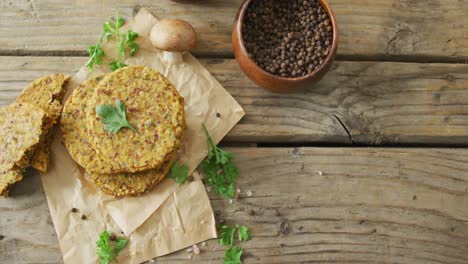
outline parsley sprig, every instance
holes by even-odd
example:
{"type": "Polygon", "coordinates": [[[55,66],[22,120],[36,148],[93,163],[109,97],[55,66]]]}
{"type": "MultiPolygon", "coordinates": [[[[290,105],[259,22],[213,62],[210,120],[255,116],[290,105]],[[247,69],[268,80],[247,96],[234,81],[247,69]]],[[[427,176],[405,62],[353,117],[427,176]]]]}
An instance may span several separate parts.
{"type": "Polygon", "coordinates": [[[173,179],[180,185],[184,184],[186,181],[188,177],[188,167],[185,165],[180,164],[176,161],[172,166],[169,173],[168,178],[172,178],[173,179]]]}
{"type": "Polygon", "coordinates": [[[241,258],[243,253],[243,249],[237,246],[232,246],[234,247],[230,247],[225,253],[224,262],[224,264],[242,264],[242,262],[241,258]]]}
{"type": "Polygon", "coordinates": [[[122,128],[128,128],[136,132],[138,131],[128,122],[126,115],[126,109],[125,104],[119,100],[115,100],[115,108],[112,104],[106,105],[100,105],[96,107],[96,112],[99,117],[100,115],[101,121],[104,125],[104,129],[109,132],[114,134],[118,132],[122,128]]]}
{"type": "Polygon", "coordinates": [[[233,227],[232,227],[225,225],[221,225],[219,228],[220,233],[220,237],[219,244],[227,246],[233,246],[236,230],[238,235],[238,237],[237,235],[239,241],[247,241],[251,238],[249,229],[245,226],[241,225],[237,225],[233,227]]]}
{"type": "Polygon", "coordinates": [[[206,135],[209,146],[208,157],[201,163],[201,168],[204,175],[205,183],[209,186],[213,187],[216,193],[227,198],[232,198],[235,196],[236,192],[234,185],[235,180],[239,177],[239,171],[233,161],[234,156],[233,154],[218,147],[216,145],[213,141],[205,125],[203,123],[202,125],[206,135]]]}
{"type": "Polygon", "coordinates": [[[113,35],[115,37],[117,49],[117,59],[109,63],[109,65],[113,71],[120,68],[127,66],[124,62],[126,50],[130,50],[129,51],[130,56],[134,56],[139,49],[139,45],[135,41],[139,34],[129,29],[126,33],[121,33],[120,28],[125,24],[125,20],[121,17],[116,14],[116,16],[110,19],[103,24],[103,32],[100,37],[97,44],[88,47],[88,52],[90,57],[86,65],[92,71],[96,65],[102,65],[103,59],[106,55],[102,47],[104,39],[109,41],[113,35]]]}
{"type": "Polygon", "coordinates": [[[111,235],[109,231],[104,231],[100,234],[99,238],[96,242],[97,249],[96,253],[99,258],[99,264],[107,264],[115,260],[120,252],[125,248],[128,243],[128,239],[121,237],[115,237],[114,241],[111,241],[111,235]]]}
{"type": "Polygon", "coordinates": [[[236,225],[235,227],[231,227],[226,225],[221,225],[219,228],[220,238],[218,242],[222,245],[229,246],[228,250],[225,253],[224,264],[242,264],[241,258],[243,251],[243,249],[237,246],[234,246],[234,241],[236,230],[237,232],[237,237],[239,241],[248,241],[251,237],[249,229],[245,226],[241,225],[236,225]]]}

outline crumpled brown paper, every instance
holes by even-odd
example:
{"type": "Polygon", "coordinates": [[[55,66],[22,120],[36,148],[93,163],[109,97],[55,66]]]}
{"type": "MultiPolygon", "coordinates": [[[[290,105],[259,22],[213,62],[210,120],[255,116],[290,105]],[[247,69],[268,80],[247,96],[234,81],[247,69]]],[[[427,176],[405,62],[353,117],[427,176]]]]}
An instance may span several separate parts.
{"type": "MultiPolygon", "coordinates": [[[[48,172],[41,176],[50,210],[65,263],[93,263],[97,260],[95,242],[102,231],[107,230],[118,233],[123,232],[129,237],[130,243],[119,256],[119,263],[137,263],[178,250],[204,240],[216,237],[215,223],[210,203],[203,185],[197,172],[193,173],[195,181],[179,186],[171,179],[166,179],[151,192],[138,197],[115,198],[102,192],[86,179],[84,171],[72,160],[58,135],[52,144],[51,166],[48,172]],[[72,213],[71,208],[77,208],[80,212],[72,213]],[[86,220],[81,220],[81,215],[86,215],[86,220]]],[[[242,117],[245,113],[240,106],[231,96],[193,56],[185,54],[183,64],[171,65],[161,60],[161,52],[154,49],[148,39],[150,28],[158,21],[143,8],[137,15],[122,28],[123,32],[130,28],[139,33],[138,42],[141,48],[135,56],[127,59],[126,63],[130,65],[143,65],[159,70],[173,83],[185,100],[187,126],[186,135],[180,155],[179,162],[188,166],[192,173],[206,155],[208,147],[201,123],[205,123],[214,141],[218,143],[242,117]]],[[[84,67],[71,79],[67,92],[67,97],[79,83],[97,74],[108,71],[106,66],[91,72],[84,67]]],[[[103,46],[108,57],[115,53],[115,45],[112,41],[103,46]]]]}

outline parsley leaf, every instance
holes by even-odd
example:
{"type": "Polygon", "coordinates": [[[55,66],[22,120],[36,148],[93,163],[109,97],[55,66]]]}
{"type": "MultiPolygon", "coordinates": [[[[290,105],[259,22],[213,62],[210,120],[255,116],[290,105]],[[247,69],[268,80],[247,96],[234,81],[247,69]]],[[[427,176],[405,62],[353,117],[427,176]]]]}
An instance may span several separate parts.
{"type": "Polygon", "coordinates": [[[138,33],[135,32],[131,30],[128,30],[125,36],[125,42],[126,46],[130,49],[129,54],[130,52],[130,56],[134,56],[137,51],[139,50],[139,46],[135,41],[135,40],[138,36],[138,33]]]}
{"type": "Polygon", "coordinates": [[[230,227],[226,225],[222,225],[219,227],[220,235],[219,244],[227,246],[232,246],[234,243],[234,236],[236,229],[236,227],[230,227]]]}
{"type": "Polygon", "coordinates": [[[125,33],[120,32],[120,28],[124,25],[125,21],[124,19],[116,14],[116,16],[110,19],[103,24],[103,32],[97,44],[92,46],[88,46],[88,51],[90,58],[87,63],[87,67],[92,71],[96,65],[102,65],[103,57],[106,56],[102,48],[103,40],[110,40],[113,35],[115,35],[116,44],[117,50],[117,59],[109,63],[109,65],[112,71],[127,66],[124,62],[126,49],[127,50],[128,48],[130,56],[134,56],[139,49],[139,45],[135,41],[139,34],[131,30],[129,30],[125,33]]]}
{"type": "Polygon", "coordinates": [[[234,155],[220,148],[215,145],[204,124],[202,124],[204,130],[208,140],[209,148],[208,155],[206,159],[202,162],[201,166],[204,176],[206,184],[213,187],[216,193],[224,197],[230,198],[234,197],[236,193],[234,185],[235,180],[239,177],[239,172],[237,166],[233,162],[234,155]]]}
{"type": "Polygon", "coordinates": [[[247,241],[251,238],[249,229],[245,226],[241,225],[236,225],[235,227],[231,227],[226,225],[221,225],[219,228],[220,237],[219,244],[227,246],[232,246],[234,243],[234,239],[235,233],[237,230],[238,236],[238,240],[241,241],[247,241]]]}
{"type": "Polygon", "coordinates": [[[168,177],[175,180],[179,185],[180,185],[184,184],[188,177],[188,168],[186,165],[182,165],[180,164],[176,161],[172,166],[168,177]]]}
{"type": "Polygon", "coordinates": [[[116,60],[115,60],[111,62],[110,61],[109,67],[110,65],[111,70],[114,71],[118,69],[123,67],[128,66],[128,65],[120,61],[116,60]]]}
{"type": "Polygon", "coordinates": [[[243,249],[237,246],[232,246],[234,247],[230,247],[225,253],[224,262],[224,264],[242,264],[241,258],[243,253],[243,249]]]}
{"type": "Polygon", "coordinates": [[[238,233],[238,239],[241,241],[246,241],[250,240],[251,236],[250,237],[250,232],[248,228],[248,227],[241,225],[236,225],[236,226],[238,233]]]}
{"type": "Polygon", "coordinates": [[[96,242],[97,249],[96,252],[99,258],[99,264],[107,264],[116,259],[117,256],[124,247],[128,244],[128,240],[122,237],[117,237],[113,244],[111,241],[111,234],[107,231],[103,231],[100,235],[98,240],[96,242]]]}
{"type": "Polygon", "coordinates": [[[96,107],[96,113],[101,117],[101,121],[104,125],[105,130],[111,133],[117,133],[121,128],[125,127],[137,132],[137,131],[128,121],[126,115],[126,108],[124,104],[120,100],[116,100],[115,107],[112,105],[100,105],[96,107]]]}
{"type": "Polygon", "coordinates": [[[102,65],[102,61],[105,54],[102,48],[102,40],[103,36],[102,35],[100,39],[97,44],[98,45],[93,45],[88,47],[87,51],[90,57],[86,65],[89,68],[87,69],[93,70],[96,64],[97,65],[102,65]]]}

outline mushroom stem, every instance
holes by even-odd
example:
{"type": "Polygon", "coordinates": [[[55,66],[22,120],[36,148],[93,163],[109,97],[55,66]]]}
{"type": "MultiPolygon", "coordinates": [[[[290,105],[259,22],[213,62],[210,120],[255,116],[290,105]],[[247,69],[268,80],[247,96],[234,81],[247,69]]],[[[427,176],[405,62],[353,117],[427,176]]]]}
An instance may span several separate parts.
{"type": "Polygon", "coordinates": [[[183,62],[183,53],[181,52],[174,52],[164,51],[163,54],[163,59],[168,62],[172,64],[178,64],[183,62]]]}

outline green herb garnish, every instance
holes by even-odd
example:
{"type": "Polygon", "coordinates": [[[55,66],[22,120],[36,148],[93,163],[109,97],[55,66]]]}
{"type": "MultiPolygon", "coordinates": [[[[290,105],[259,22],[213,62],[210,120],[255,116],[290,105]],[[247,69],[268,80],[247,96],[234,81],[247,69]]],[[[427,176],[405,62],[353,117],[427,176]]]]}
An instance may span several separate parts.
{"type": "Polygon", "coordinates": [[[103,231],[100,235],[98,240],[96,242],[97,249],[96,253],[99,258],[99,264],[107,264],[116,259],[119,253],[125,248],[128,243],[128,239],[121,237],[115,237],[114,241],[111,241],[111,234],[107,231],[103,231]]]}
{"type": "Polygon", "coordinates": [[[104,125],[104,129],[111,133],[116,133],[122,128],[128,128],[136,132],[138,131],[128,122],[126,115],[126,109],[125,104],[119,100],[115,100],[115,107],[112,105],[100,105],[96,107],[96,111],[97,115],[101,117],[101,121],[104,125]]]}
{"type": "Polygon", "coordinates": [[[94,69],[95,65],[102,65],[102,61],[105,54],[102,48],[102,44],[103,38],[105,36],[101,36],[97,44],[89,46],[87,50],[89,54],[90,57],[86,65],[88,69],[92,70],[94,69]]]}
{"type": "Polygon", "coordinates": [[[233,246],[235,247],[231,247],[225,252],[224,263],[225,264],[242,264],[242,262],[241,258],[243,253],[243,249],[237,246],[233,246]]]}
{"type": "Polygon", "coordinates": [[[248,228],[248,227],[241,225],[236,225],[236,226],[238,233],[238,239],[241,241],[246,241],[250,240],[251,236],[250,237],[250,232],[248,228]]]}
{"type": "Polygon", "coordinates": [[[209,146],[209,150],[207,158],[202,162],[201,166],[206,184],[213,187],[216,193],[224,197],[231,198],[235,197],[236,191],[234,187],[234,182],[239,176],[239,172],[237,167],[233,162],[234,155],[216,146],[213,141],[211,137],[204,124],[202,124],[204,130],[207,137],[208,142],[209,146]]]}
{"type": "Polygon", "coordinates": [[[235,227],[231,227],[226,225],[221,225],[219,228],[220,238],[218,242],[222,245],[228,246],[232,246],[234,243],[234,239],[236,231],[238,232],[238,240],[241,241],[246,241],[250,240],[250,232],[248,228],[248,227],[241,225],[236,225],[235,227]]]}
{"type": "Polygon", "coordinates": [[[232,246],[234,243],[234,237],[236,229],[236,227],[230,227],[226,225],[222,225],[219,227],[220,237],[220,238],[218,242],[219,244],[227,246],[232,246]]]}
{"type": "Polygon", "coordinates": [[[179,185],[181,185],[185,183],[188,177],[188,168],[186,165],[182,165],[180,164],[176,161],[172,166],[170,170],[169,175],[168,177],[175,180],[179,185]]]}
{"type": "Polygon", "coordinates": [[[226,225],[221,225],[219,228],[220,239],[219,239],[218,243],[229,247],[225,253],[224,264],[242,264],[241,257],[243,252],[242,248],[236,246],[232,246],[234,245],[234,241],[236,230],[237,232],[239,241],[247,241],[251,238],[249,229],[245,226],[241,225],[236,225],[235,227],[231,227],[226,225]]]}
{"type": "Polygon", "coordinates": [[[126,49],[128,49],[131,57],[139,50],[139,45],[135,41],[139,34],[131,30],[129,30],[125,33],[120,32],[120,28],[124,25],[125,21],[124,19],[116,14],[116,16],[105,22],[103,26],[103,32],[97,44],[93,46],[88,46],[88,51],[90,58],[88,61],[86,66],[92,71],[96,65],[102,65],[103,57],[106,56],[102,48],[103,40],[110,40],[113,35],[115,36],[117,51],[117,59],[111,62],[110,62],[109,66],[113,71],[120,68],[127,66],[124,62],[126,49]]]}

